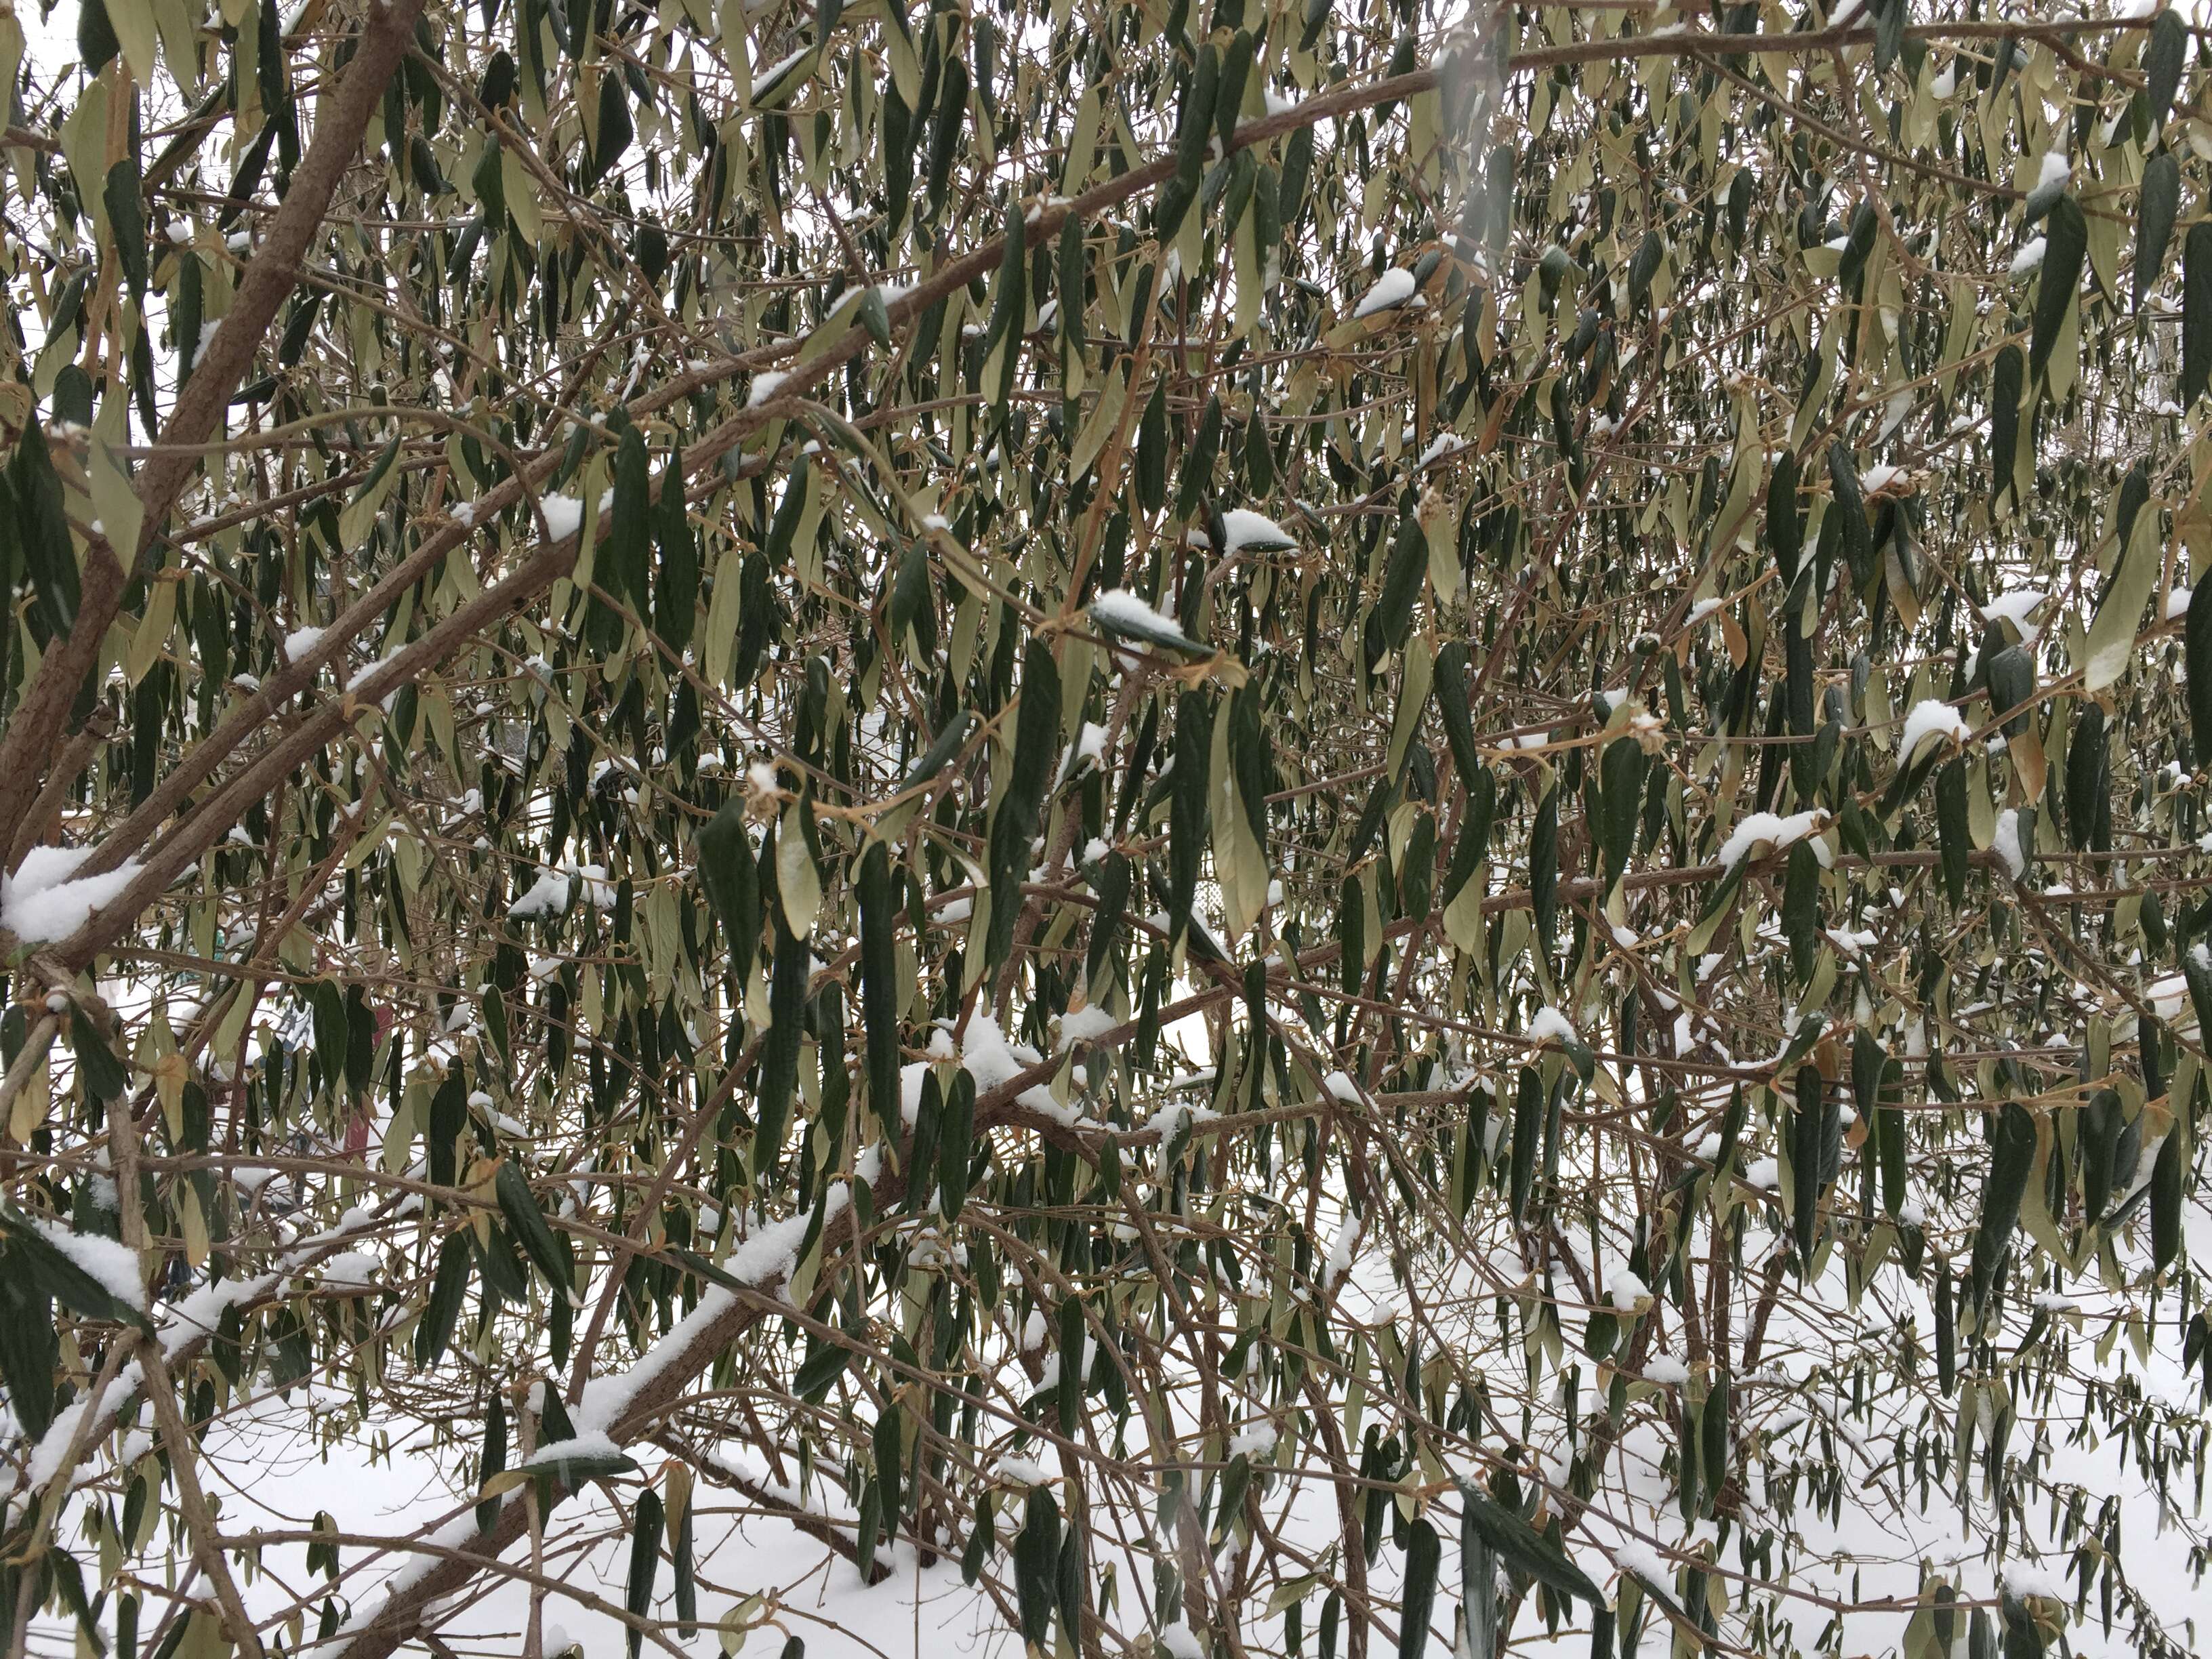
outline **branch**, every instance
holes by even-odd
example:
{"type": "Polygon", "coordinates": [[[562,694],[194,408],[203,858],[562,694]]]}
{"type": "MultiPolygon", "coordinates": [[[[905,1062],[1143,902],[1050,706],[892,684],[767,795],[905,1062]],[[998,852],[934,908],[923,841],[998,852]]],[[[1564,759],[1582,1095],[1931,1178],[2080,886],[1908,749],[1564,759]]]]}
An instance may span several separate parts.
{"type": "MultiPolygon", "coordinates": [[[[301,261],[323,223],[337,185],[354,161],[369,119],[380,107],[386,83],[410,47],[422,0],[378,0],[343,81],[319,112],[313,138],[211,344],[177,398],[161,439],[163,452],[145,463],[137,483],[144,519],[135,559],[143,555],[201,461],[195,451],[214,432],[270,322],[295,286],[301,261]]],[[[131,580],[112,551],[98,542],[90,544],[79,611],[68,638],[43,658],[0,744],[0,846],[11,846],[67,726],[65,715],[120,608],[131,580]]]]}

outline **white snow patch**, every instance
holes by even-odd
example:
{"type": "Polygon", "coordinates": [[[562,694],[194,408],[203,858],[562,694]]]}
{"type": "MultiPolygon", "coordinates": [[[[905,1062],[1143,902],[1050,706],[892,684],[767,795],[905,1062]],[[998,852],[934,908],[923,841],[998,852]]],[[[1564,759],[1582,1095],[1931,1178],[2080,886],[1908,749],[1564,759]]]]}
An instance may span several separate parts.
{"type": "Polygon", "coordinates": [[[1930,738],[1947,738],[1962,743],[1971,736],[1972,728],[1956,709],[1941,700],[1930,698],[1916,704],[1907,715],[1898,752],[1900,766],[1911,763],[1930,738]]]}
{"type": "Polygon", "coordinates": [[[58,941],[72,936],[97,911],[113,901],[143,870],[137,860],[126,860],[110,872],[78,878],[72,874],[90,855],[94,848],[46,846],[33,848],[14,875],[0,876],[0,924],[24,941],[58,941]]]}
{"type": "MultiPolygon", "coordinates": [[[[1718,860],[1724,870],[1734,870],[1762,842],[1776,851],[1782,851],[1809,836],[1817,836],[1826,825],[1829,815],[1822,809],[1816,808],[1786,816],[1759,811],[1748,815],[1736,825],[1720,849],[1718,860]]],[[[1825,845],[1816,843],[1817,851],[1826,854],[1825,845]]]]}
{"type": "Polygon", "coordinates": [[[1414,295],[1417,285],[1412,271],[1402,268],[1393,268],[1384,273],[1368,290],[1357,305],[1352,314],[1355,320],[1401,306],[1414,295]]]}

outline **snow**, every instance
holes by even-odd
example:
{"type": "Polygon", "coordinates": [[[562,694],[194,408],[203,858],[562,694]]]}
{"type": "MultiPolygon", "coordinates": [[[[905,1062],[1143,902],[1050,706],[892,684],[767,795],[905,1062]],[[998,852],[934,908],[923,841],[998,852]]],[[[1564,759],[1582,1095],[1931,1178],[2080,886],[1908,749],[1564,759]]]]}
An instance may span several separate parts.
{"type": "Polygon", "coordinates": [[[19,1212],[21,1219],[106,1290],[109,1295],[125,1306],[143,1310],[146,1302],[146,1293],[137,1255],[118,1242],[96,1234],[80,1234],[41,1216],[19,1212]]]}
{"type": "Polygon", "coordinates": [[[1947,738],[1963,743],[1971,736],[1972,728],[1958,711],[1942,700],[1930,698],[1916,704],[1907,714],[1898,751],[1900,765],[1911,762],[1931,738],[1947,738]]]}
{"type": "MultiPolygon", "coordinates": [[[[213,1334],[224,1312],[268,1294],[346,1237],[370,1224],[370,1212],[357,1206],[347,1211],[335,1225],[309,1236],[284,1254],[270,1271],[256,1275],[207,1282],[169,1305],[168,1316],[155,1330],[165,1360],[175,1361],[198,1342],[213,1334]]],[[[60,1471],[62,1462],[70,1454],[88,1413],[96,1403],[108,1409],[95,1439],[107,1433],[113,1407],[139,1390],[143,1375],[135,1359],[122,1366],[110,1389],[96,1399],[89,1391],[81,1395],[66,1409],[57,1413],[45,1436],[29,1450],[23,1482],[7,1496],[6,1516],[13,1516],[27,1496],[46,1486],[60,1471]]],[[[129,1298],[135,1306],[145,1306],[143,1288],[129,1298]]]]}
{"type": "Polygon", "coordinates": [[[1445,432],[1437,435],[1423,451],[1417,464],[1420,467],[1425,468],[1439,460],[1469,448],[1468,441],[1455,433],[1445,432]]]}
{"type": "Polygon", "coordinates": [[[2016,252],[2010,263],[2009,274],[2014,280],[2021,280],[2034,272],[2042,264],[2048,243],[2044,236],[2037,236],[2027,242],[2016,252]]]}
{"type": "Polygon", "coordinates": [[[1639,1304],[1650,1301],[1651,1295],[1650,1288],[1642,1278],[1624,1267],[1614,1271],[1607,1280],[1607,1297],[1615,1308],[1626,1311],[1634,1311],[1639,1304]]]}
{"type": "Polygon", "coordinates": [[[1248,1426],[1231,1437],[1227,1447],[1228,1456],[1245,1455],[1255,1462],[1262,1462],[1272,1456],[1279,1443],[1279,1431],[1273,1424],[1261,1421],[1248,1426]]]}
{"type": "Polygon", "coordinates": [[[313,650],[319,644],[326,630],[320,626],[305,626],[290,630],[283,642],[286,659],[295,662],[313,650]]]}
{"type": "Polygon", "coordinates": [[[2040,1597],[2070,1605],[2075,1598],[2065,1578],[2042,1563],[2024,1563],[2014,1560],[2006,1562],[1998,1571],[2001,1583],[2017,1598],[2040,1597]]]}
{"type": "Polygon", "coordinates": [[[1156,1650],[1172,1659],[1206,1659],[1206,1647],[1187,1625],[1180,1620],[1160,1628],[1156,1639],[1156,1650]]]}
{"type": "Polygon", "coordinates": [[[579,498],[563,494],[543,497],[540,504],[548,532],[555,541],[563,540],[577,532],[581,525],[582,504],[579,498]]]}
{"type": "Polygon", "coordinates": [[[1624,1571],[1641,1579],[1647,1583],[1671,1592],[1674,1589],[1674,1577],[1673,1568],[1658,1552],[1638,1540],[1625,1540],[1613,1546],[1612,1553],[1616,1565],[1624,1571]]]}
{"type": "Polygon", "coordinates": [[[1000,1458],[993,1468],[994,1478],[1010,1485],[1032,1487],[1047,1484],[1052,1478],[1038,1462],[1031,1458],[1009,1454],[1000,1458]]]}
{"type": "Polygon", "coordinates": [[[1064,1052],[1081,1042],[1093,1042],[1123,1022],[1102,1006],[1095,1004],[1068,1012],[1061,1019],[1059,1042],[1059,1050],[1064,1052]]]}
{"type": "Polygon", "coordinates": [[[1689,1373],[1686,1367],[1680,1360],[1668,1355],[1655,1355],[1645,1361],[1643,1372],[1644,1378],[1648,1382],[1672,1386],[1681,1386],[1689,1381],[1689,1373]]]}
{"type": "Polygon", "coordinates": [[[1223,523],[1228,551],[1234,553],[1248,550],[1273,551],[1294,549],[1297,544],[1295,538],[1272,520],[1250,509],[1235,508],[1223,514],[1223,523]]]}
{"type": "Polygon", "coordinates": [[[384,1268],[381,1257],[370,1251],[342,1252],[322,1262],[315,1271],[325,1290],[373,1291],[381,1288],[384,1268]]]}
{"type": "Polygon", "coordinates": [[[2041,157],[2036,189],[2043,189],[2063,184],[2071,175],[2071,161],[2063,147],[2054,147],[2041,157]]]}
{"type": "Polygon", "coordinates": [[[1992,845],[2013,880],[2019,882],[2026,874],[2027,862],[2020,835],[2020,820],[2017,810],[2008,807],[1998,814],[1994,829],[1992,845]]]}
{"type": "Polygon", "coordinates": [[[59,941],[71,937],[99,910],[112,902],[142,872],[143,865],[130,859],[108,872],[77,878],[72,872],[88,859],[94,848],[44,846],[33,848],[14,875],[0,876],[0,925],[25,942],[59,941]]]}
{"type": "Polygon", "coordinates": [[[532,886],[509,908],[510,920],[525,920],[557,917],[565,912],[569,902],[571,883],[568,876],[557,871],[548,870],[540,874],[532,886]]]}
{"type": "Polygon", "coordinates": [[[2020,589],[1994,597],[1979,609],[1984,621],[2005,620],[2012,623],[2026,641],[2032,642],[2040,631],[2028,622],[2033,613],[2049,599],[2049,592],[2040,589],[2020,589]]]}
{"type": "Polygon", "coordinates": [[[1384,273],[1368,290],[1357,305],[1352,314],[1355,320],[1401,306],[1414,295],[1417,285],[1411,271],[1402,268],[1393,268],[1384,273]]]}
{"type": "Polygon", "coordinates": [[[188,366],[196,366],[206,355],[213,344],[218,334],[222,319],[218,318],[204,323],[197,342],[191,345],[188,351],[186,361],[188,366]]]}
{"type": "Polygon", "coordinates": [[[1556,1007],[1547,1005],[1540,1008],[1530,1022],[1527,1034],[1532,1042],[1553,1042],[1570,1043],[1579,1040],[1576,1028],[1563,1012],[1556,1007]]]}
{"type": "Polygon", "coordinates": [[[2193,591],[2191,587],[2177,586],[2170,592],[2164,613],[2166,619],[2170,621],[2185,617],[2193,597],[2193,591]]]}
{"type": "Polygon", "coordinates": [[[580,1431],[570,1438],[549,1443],[540,1447],[519,1466],[523,1468],[550,1467],[577,1458],[613,1458],[623,1455],[619,1446],[602,1431],[580,1431]]]}
{"type": "Polygon", "coordinates": [[[1129,633],[1160,632],[1180,633],[1179,625],[1130,590],[1120,587],[1100,595],[1091,605],[1091,612],[1095,620],[1109,628],[1129,633]]]}
{"type": "Polygon", "coordinates": [[[1739,822],[1719,850],[1718,860],[1725,871],[1733,871],[1761,842],[1766,842],[1773,851],[1781,851],[1825,829],[1829,816],[1823,809],[1814,808],[1784,817],[1770,811],[1755,811],[1739,822]]]}
{"type": "Polygon", "coordinates": [[[750,94],[750,100],[757,100],[764,95],[814,48],[811,44],[800,47],[757,73],[751,82],[750,94]]]}
{"type": "Polygon", "coordinates": [[[775,396],[788,377],[787,372],[763,371],[755,375],[748,390],[747,408],[759,407],[775,396]]]}
{"type": "Polygon", "coordinates": [[[1348,1103],[1358,1104],[1363,1098],[1360,1090],[1346,1073],[1341,1070],[1336,1070],[1329,1073],[1323,1080],[1323,1088],[1332,1098],[1348,1103]]]}
{"type": "MultiPolygon", "coordinates": [[[[971,1016],[961,1039],[960,1062],[974,1080],[979,1095],[1009,1085],[1042,1061],[1042,1057],[1027,1045],[1010,1044],[1003,1032],[994,1021],[980,1012],[971,1016]]],[[[1020,1106],[1069,1126],[1082,1121],[1081,1112],[1061,1104],[1043,1084],[1033,1084],[1021,1091],[1016,1100],[1020,1106]]]]}
{"type": "MultiPolygon", "coordinates": [[[[580,1433],[608,1433],[618,1426],[647,1386],[678,1364],[738,1303],[737,1293],[720,1285],[711,1285],[697,1304],[626,1371],[589,1379],[570,1415],[580,1433]]],[[[796,1266],[798,1252],[812,1223],[811,1213],[803,1213],[761,1226],[734,1249],[720,1267],[728,1276],[759,1291],[775,1290],[796,1266]]],[[[824,1226],[850,1205],[850,1188],[842,1181],[833,1183],[823,1197],[824,1226]]]]}

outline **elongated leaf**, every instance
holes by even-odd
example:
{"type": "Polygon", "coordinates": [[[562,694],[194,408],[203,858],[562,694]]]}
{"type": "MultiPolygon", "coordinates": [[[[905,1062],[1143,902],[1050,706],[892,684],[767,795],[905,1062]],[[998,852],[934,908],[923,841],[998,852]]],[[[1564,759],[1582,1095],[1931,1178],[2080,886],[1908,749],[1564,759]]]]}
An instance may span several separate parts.
{"type": "Polygon", "coordinates": [[[2146,162],[2138,205],[2138,225],[2133,268],[2134,304],[2140,310],[2148,289],[2159,280],[2179,204],[2180,175],[2178,156],[2165,149],[2146,162]]]}
{"type": "Polygon", "coordinates": [[[879,842],[872,842],[862,855],[857,887],[860,916],[860,971],[870,1104],[885,1125],[896,1131],[897,1122],[899,1044],[897,1011],[899,1005],[893,922],[894,901],[890,874],[888,849],[879,842]]]}
{"type": "Polygon", "coordinates": [[[2154,127],[2164,121],[2179,87],[2185,64],[2188,30],[2180,9],[2171,8],[2160,12],[2154,22],[2143,52],[2142,64],[2146,83],[2143,95],[2151,123],[2154,127]]]}
{"type": "Polygon", "coordinates": [[[2190,226],[2184,246],[2184,299],[2180,396],[2184,405],[2193,405],[2212,382],[2212,221],[2200,219],[2190,226]]]}
{"type": "MultiPolygon", "coordinates": [[[[642,1618],[650,1612],[658,1567],[664,1517],[662,1500],[649,1487],[639,1494],[634,1511],[630,1554],[625,1589],[625,1608],[633,1617],[642,1618]]],[[[642,1631],[634,1625],[625,1632],[629,1659],[639,1659],[642,1640],[642,1631]]]]}
{"type": "Polygon", "coordinates": [[[490,1397],[485,1418],[485,1429],[479,1468],[479,1490],[486,1494],[477,1505],[476,1518],[480,1533],[489,1533],[496,1523],[501,1504],[493,1486],[506,1468],[507,1454],[507,1425],[504,1401],[496,1391],[490,1397]]]}
{"type": "Polygon", "coordinates": [[[104,1237],[76,1243],[65,1228],[27,1217],[6,1206],[0,1206],[0,1236],[5,1238],[4,1257],[9,1272],[21,1274],[33,1294],[49,1296],[82,1316],[126,1324],[143,1331],[153,1328],[143,1309],[143,1292],[127,1297],[123,1294],[124,1263],[129,1253],[104,1237]],[[87,1258],[94,1251],[106,1261],[90,1265],[87,1258]]]}
{"type": "Polygon", "coordinates": [[[757,853],[748,827],[743,800],[734,797],[725,804],[698,836],[698,869],[702,882],[724,924],[729,942],[733,975],[741,983],[749,973],[758,944],[763,916],[758,883],[757,853]]]}
{"type": "Polygon", "coordinates": [[[415,1328],[412,1352],[418,1370],[434,1367],[443,1356],[452,1339],[465,1293],[472,1252],[467,1234],[459,1231],[448,1236],[440,1248],[430,1294],[415,1328]]]}
{"type": "Polygon", "coordinates": [[[529,1259],[541,1271],[556,1296],[574,1299],[573,1266],[566,1243],[548,1222],[518,1161],[513,1156],[501,1160],[495,1181],[495,1191],[501,1212],[529,1259]]]}
{"type": "Polygon", "coordinates": [[[2182,1222],[2184,1195],[2184,1131],[2179,1125],[2165,1136],[2154,1162],[2148,1188],[2154,1266],[2161,1272],[2181,1255],[2185,1248],[2182,1222]]]}
{"type": "Polygon", "coordinates": [[[1407,1547],[1398,1650],[1400,1659],[1416,1659],[1427,1651],[1430,1643],[1430,1624],[1442,1546],[1437,1531],[1425,1517],[1418,1517],[1411,1523],[1407,1547]]]}
{"type": "Polygon", "coordinates": [[[1972,1246],[1972,1271],[1974,1304],[1983,1306],[1997,1261],[2009,1243],[2035,1156],[2037,1137],[2034,1122],[2025,1108],[2008,1101],[1996,1112],[1990,1176],[1983,1189],[1982,1208],[1972,1246]]]}
{"type": "Polygon", "coordinates": [[[1602,1599],[1596,1585],[1553,1542],[1464,1480],[1456,1482],[1466,1522],[1486,1544],[1510,1567],[1524,1573],[1562,1595],[1585,1599],[1595,1607],[1602,1599]]]}

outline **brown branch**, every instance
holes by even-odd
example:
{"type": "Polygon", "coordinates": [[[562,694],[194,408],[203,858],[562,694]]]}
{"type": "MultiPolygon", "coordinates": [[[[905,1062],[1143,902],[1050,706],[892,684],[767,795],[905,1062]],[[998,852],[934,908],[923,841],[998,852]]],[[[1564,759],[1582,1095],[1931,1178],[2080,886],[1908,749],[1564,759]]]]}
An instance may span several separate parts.
{"type": "MultiPolygon", "coordinates": [[[[134,558],[143,555],[200,463],[196,449],[216,430],[266,330],[296,282],[299,267],[344,173],[352,166],[368,123],[380,106],[386,85],[410,46],[422,0],[379,0],[342,83],[320,110],[313,140],[292,177],[283,206],[246,270],[212,344],[179,396],[161,439],[164,450],[143,466],[137,484],[144,519],[134,558]]],[[[99,656],[101,643],[119,611],[131,579],[112,552],[96,542],[89,548],[79,610],[69,635],[43,658],[0,744],[0,842],[11,846],[64,731],[67,709],[99,656]]]]}

